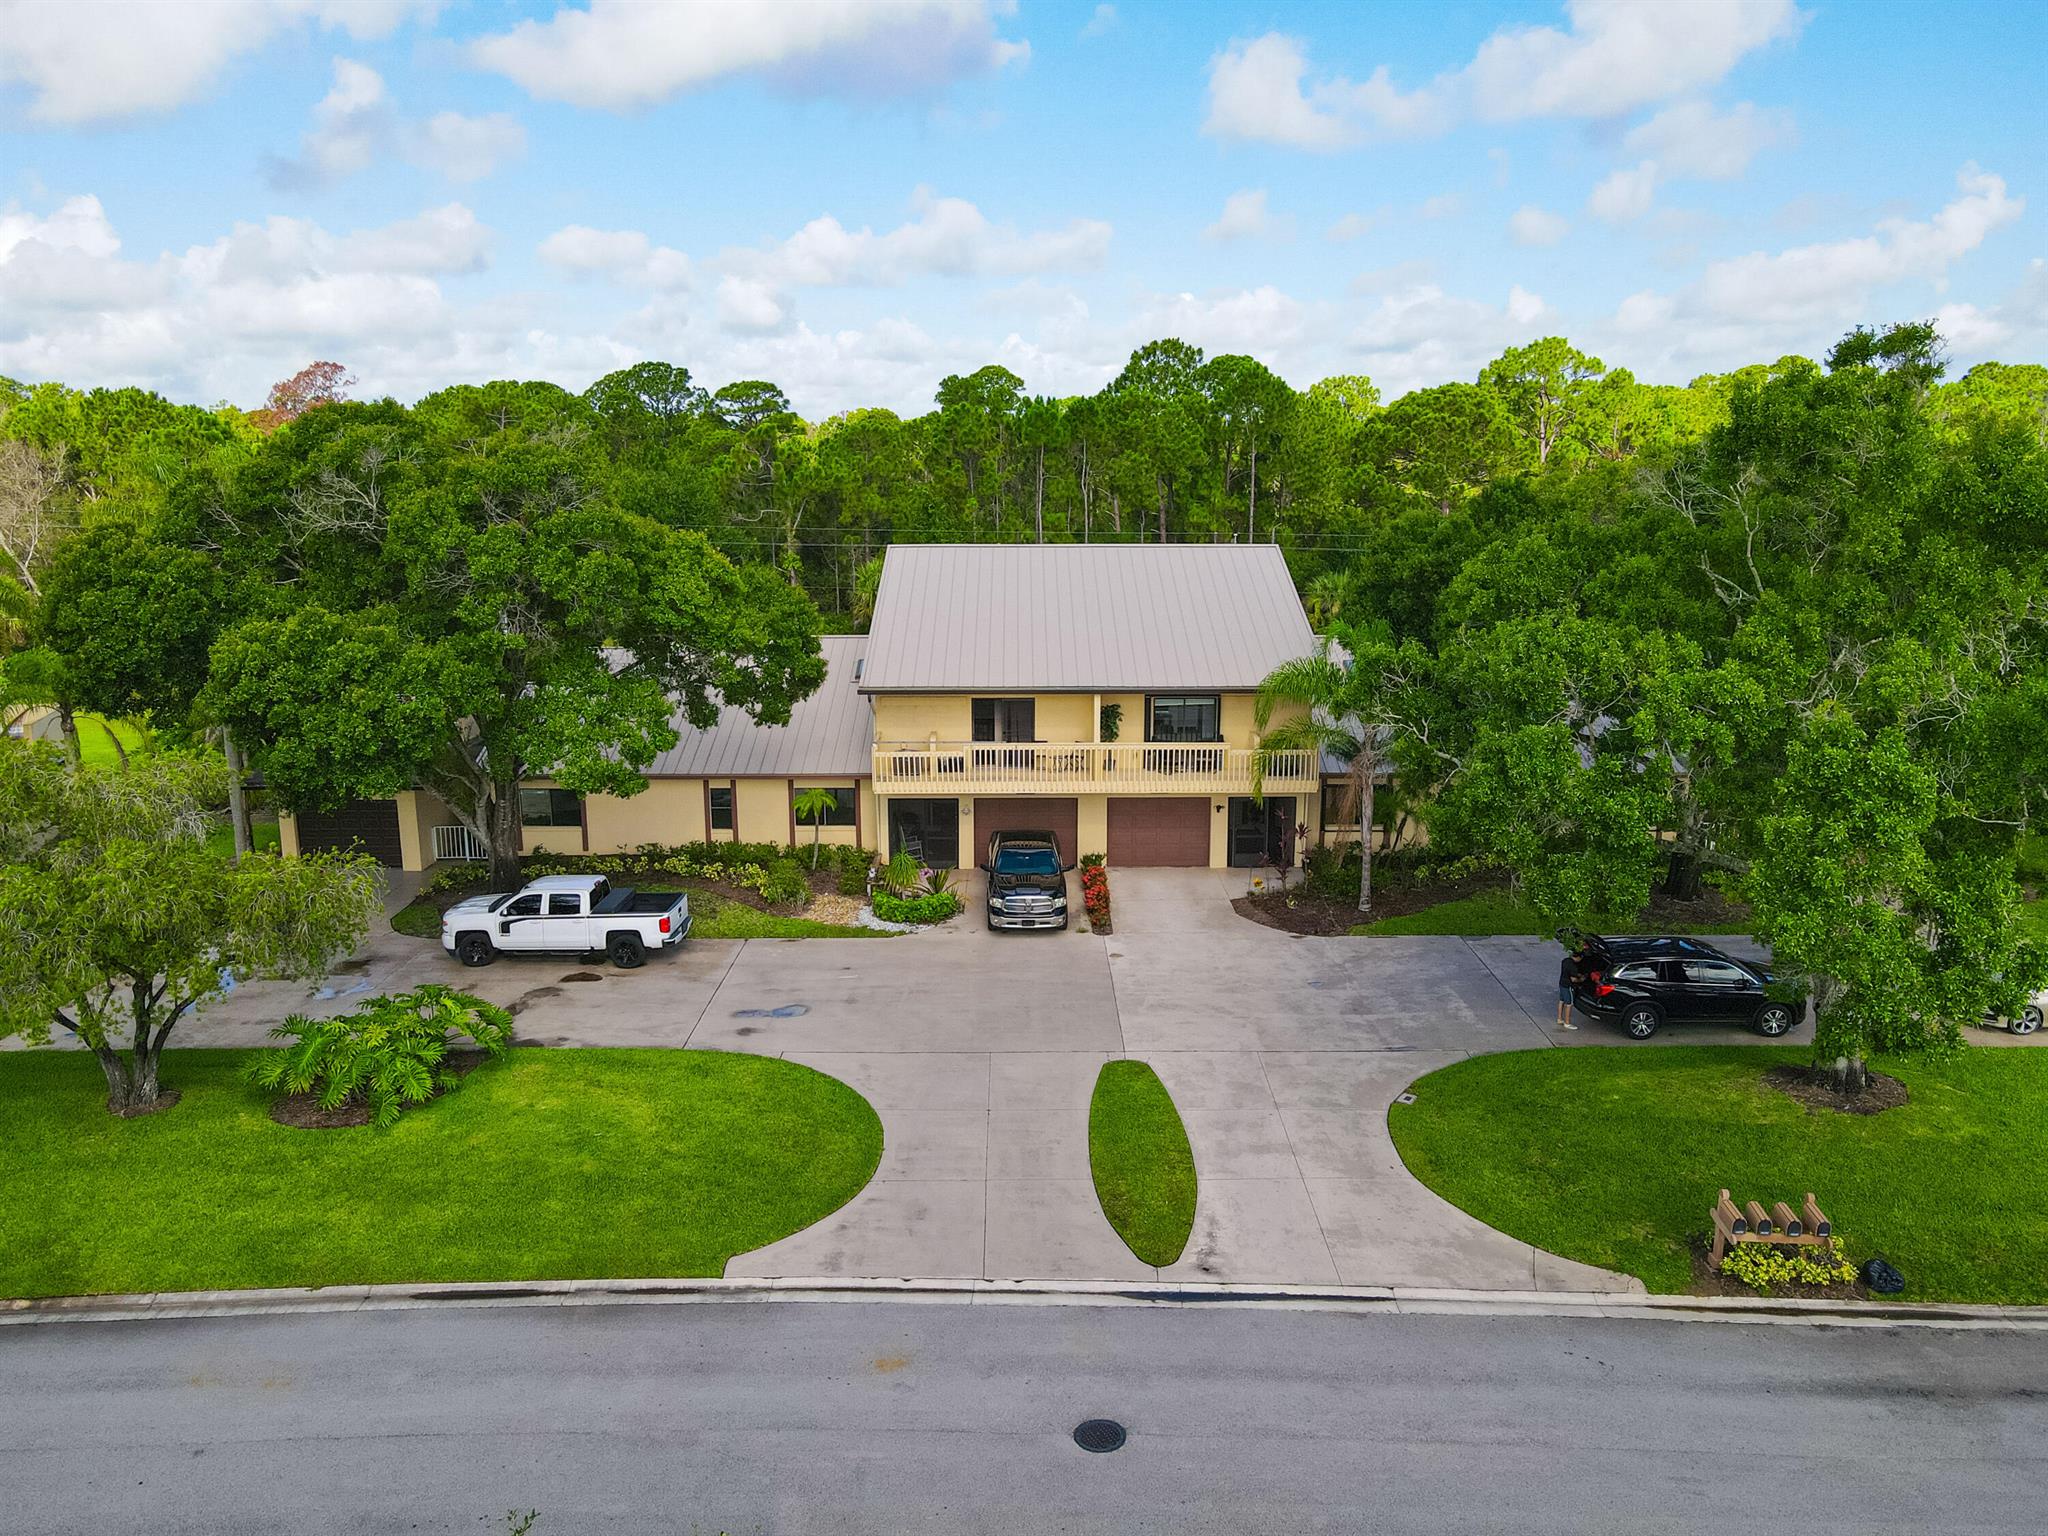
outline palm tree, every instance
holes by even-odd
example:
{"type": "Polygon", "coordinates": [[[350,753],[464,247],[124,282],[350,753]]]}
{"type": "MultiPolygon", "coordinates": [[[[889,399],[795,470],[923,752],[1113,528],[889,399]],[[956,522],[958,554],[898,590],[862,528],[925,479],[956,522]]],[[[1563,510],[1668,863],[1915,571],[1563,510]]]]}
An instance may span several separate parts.
{"type": "Polygon", "coordinates": [[[797,819],[810,821],[813,831],[812,870],[816,871],[820,850],[820,829],[824,817],[837,807],[837,797],[831,789],[813,786],[799,793],[792,804],[797,819]]]}
{"type": "Polygon", "coordinates": [[[1260,735],[1252,762],[1254,799],[1262,799],[1264,778],[1277,752],[1304,751],[1335,758],[1346,765],[1343,814],[1357,814],[1360,830],[1361,868],[1358,911],[1371,912],[1372,833],[1375,781],[1380,769],[1377,730],[1361,724],[1353,706],[1354,677],[1349,665],[1326,638],[1318,653],[1276,667],[1261,683],[1255,703],[1255,720],[1260,735]],[[1300,706],[1301,713],[1278,724],[1269,724],[1276,709],[1283,705],[1300,706]]]}
{"type": "Polygon", "coordinates": [[[1309,582],[1303,593],[1304,602],[1312,627],[1319,633],[1325,632],[1340,614],[1346,586],[1345,578],[1337,572],[1323,572],[1309,582]]]}

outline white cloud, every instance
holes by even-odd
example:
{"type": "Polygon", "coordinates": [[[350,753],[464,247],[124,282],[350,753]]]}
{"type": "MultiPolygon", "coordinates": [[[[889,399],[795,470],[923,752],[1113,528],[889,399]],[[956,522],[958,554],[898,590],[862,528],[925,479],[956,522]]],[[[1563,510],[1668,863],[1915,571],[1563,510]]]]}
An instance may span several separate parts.
{"type": "Polygon", "coordinates": [[[280,186],[325,185],[367,170],[392,136],[394,119],[382,78],[373,68],[339,56],[333,62],[333,86],[312,111],[313,126],[303,138],[298,159],[273,161],[270,174],[271,183],[280,186]]]}
{"type": "Polygon", "coordinates": [[[995,20],[1014,11],[1014,0],[780,0],[774,4],[737,6],[722,0],[669,0],[664,5],[630,0],[591,0],[587,9],[563,7],[546,21],[529,19],[470,45],[477,64],[509,77],[539,98],[617,111],[645,106],[734,75],[757,75],[804,94],[874,95],[931,90],[959,77],[991,71],[1028,58],[1028,45],[999,37],[995,20]]]}
{"type": "Polygon", "coordinates": [[[1360,85],[1338,76],[1304,87],[1308,61],[1299,40],[1273,31],[1253,40],[1235,40],[1211,60],[1208,109],[1203,132],[1219,138],[1272,143],[1325,152],[1364,142],[1370,137],[1419,136],[1447,125],[1439,98],[1428,92],[1402,93],[1394,87],[1383,67],[1360,85]]]}
{"type": "Polygon", "coordinates": [[[414,125],[407,135],[405,156],[415,164],[434,171],[451,182],[466,183],[482,179],[506,162],[520,157],[526,150],[526,134],[521,124],[507,113],[492,113],[472,116],[445,110],[414,125]]]}
{"type": "Polygon", "coordinates": [[[1533,205],[1524,205],[1510,217],[1508,226],[1511,239],[1516,245],[1528,247],[1547,247],[1559,243],[1569,231],[1569,221],[1560,215],[1533,205]]]}
{"type": "Polygon", "coordinates": [[[504,161],[524,153],[526,139],[523,127],[506,113],[469,116],[448,110],[419,123],[400,116],[378,72],[354,60],[336,57],[332,89],[313,109],[313,126],[303,138],[298,158],[270,161],[271,184],[284,188],[328,185],[364,171],[384,156],[393,154],[459,183],[482,179],[504,161]]]}
{"type": "Polygon", "coordinates": [[[786,323],[787,313],[783,301],[769,285],[758,279],[728,274],[718,285],[716,295],[717,311],[721,324],[730,330],[746,333],[760,333],[779,329],[786,323]]]}
{"type": "Polygon", "coordinates": [[[784,240],[766,246],[730,248],[718,258],[724,268],[786,287],[889,286],[921,273],[954,276],[1012,276],[1100,266],[1113,234],[1109,223],[1079,218],[1060,228],[1028,232],[990,222],[974,203],[919,190],[911,202],[915,218],[881,234],[868,227],[850,231],[830,214],[813,220],[784,240]]]}
{"type": "Polygon", "coordinates": [[[1462,211],[1463,201],[1457,194],[1445,193],[1427,198],[1417,211],[1417,217],[1427,221],[1436,221],[1455,217],[1462,211]]]}
{"type": "Polygon", "coordinates": [[[1228,195],[1219,219],[1204,230],[1205,237],[1215,241],[1227,241],[1264,236],[1274,232],[1274,223],[1269,213],[1267,191],[1262,188],[1241,190],[1228,195]]]}
{"type": "Polygon", "coordinates": [[[1568,31],[1547,27],[1504,27],[1483,43],[1465,73],[1477,116],[1497,121],[1534,117],[1610,117],[1702,89],[1722,79],[1745,56],[1773,42],[1796,36],[1805,19],[1791,0],[1660,0],[1652,5],[1630,0],[1567,0],[1568,31]]]}
{"type": "Polygon", "coordinates": [[[0,374],[155,387],[182,399],[259,401],[271,382],[318,356],[337,357],[353,366],[370,389],[421,390],[466,377],[504,375],[521,355],[580,356],[586,343],[523,340],[512,305],[466,307],[451,300],[444,284],[465,281],[486,264],[490,235],[465,206],[452,204],[383,226],[350,232],[332,232],[308,220],[281,217],[236,225],[215,240],[145,260],[129,260],[96,198],[73,197],[46,218],[10,209],[0,215],[0,374]]]}
{"type": "MultiPolygon", "coordinates": [[[[1967,165],[1957,176],[1958,195],[1926,220],[1886,219],[1865,235],[1767,253],[1760,251],[1711,263],[1695,281],[1672,293],[1642,291],[1623,300],[1612,320],[1639,373],[1661,371],[1670,377],[1705,368],[1723,368],[1796,350],[1821,350],[1849,327],[1872,318],[1874,305],[1896,285],[1917,282],[1937,288],[1952,265],[1980,247],[1992,233],[2020,217],[2025,201],[2010,196],[2002,178],[1967,165]]],[[[1960,344],[1983,344],[2000,332],[2007,338],[2024,332],[2027,303],[2025,285],[1996,314],[1954,304],[1945,312],[1960,344]]]]}
{"type": "Polygon", "coordinates": [[[1345,214],[1333,222],[1325,232],[1325,239],[1334,243],[1354,241],[1369,233],[1383,221],[1384,214],[1363,214],[1354,212],[1345,214]]]}
{"type": "Polygon", "coordinates": [[[1508,346],[1531,340],[1556,318],[1553,310],[1538,296],[1515,284],[1499,306],[1449,294],[1434,283],[1417,283],[1384,293],[1352,330],[1353,364],[1372,377],[1388,400],[1407,390],[1475,376],[1481,366],[1508,346]]]}
{"type": "Polygon", "coordinates": [[[0,85],[20,85],[30,92],[29,117],[41,123],[73,125],[174,108],[204,95],[234,58],[257,51],[282,32],[311,22],[361,41],[385,37],[411,18],[432,19],[440,0],[117,0],[0,0],[0,85]]]}
{"type": "Polygon", "coordinates": [[[1569,27],[1505,26],[1484,41],[1468,63],[1409,91],[1397,85],[1383,64],[1358,83],[1340,73],[1313,79],[1301,41],[1279,32],[1233,41],[1211,60],[1206,132],[1217,137],[1328,151],[1363,143],[1441,133],[1466,117],[1503,122],[1538,117],[1608,118],[1696,92],[1719,81],[1750,52],[1797,34],[1805,18],[1790,0],[1566,0],[1569,27]]]}
{"type": "Polygon", "coordinates": [[[1609,222],[1630,222],[1649,212],[1658,182],[1658,168],[1655,162],[1645,161],[1634,167],[1615,171],[1598,184],[1588,198],[1588,208],[1596,217],[1609,222]]]}
{"type": "Polygon", "coordinates": [[[1746,101],[1721,114],[1702,100],[1690,100],[1670,106],[1629,131],[1622,142],[1629,151],[1656,161],[1663,178],[1688,177],[1710,180],[1739,180],[1759,151],[1789,142],[1795,136],[1792,115],[1783,109],[1763,109],[1746,101]]]}
{"type": "Polygon", "coordinates": [[[668,246],[656,246],[645,233],[634,230],[607,231],[572,224],[549,235],[538,247],[537,254],[545,264],[575,276],[599,275],[629,285],[659,290],[677,289],[689,286],[693,268],[688,256],[668,246]]]}
{"type": "Polygon", "coordinates": [[[1079,35],[1084,39],[1089,39],[1106,34],[1117,25],[1119,18],[1114,4],[1102,3],[1096,6],[1089,20],[1082,28],[1079,35]]]}

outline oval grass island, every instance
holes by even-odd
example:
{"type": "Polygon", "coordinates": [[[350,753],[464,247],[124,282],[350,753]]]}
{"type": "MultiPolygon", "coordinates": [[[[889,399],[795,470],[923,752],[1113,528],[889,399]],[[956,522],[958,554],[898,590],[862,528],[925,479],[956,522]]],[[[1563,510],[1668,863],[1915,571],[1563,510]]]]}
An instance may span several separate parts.
{"type": "Polygon", "coordinates": [[[1195,1167],[1186,1130],[1163,1083],[1148,1063],[1118,1059],[1104,1064],[1091,1097],[1089,1121],[1090,1166],[1099,1202],[1111,1226],[1142,1262],[1159,1268],[1174,1263],[1184,1250],[1195,1216],[1197,1185],[1195,1167]]]}
{"type": "Polygon", "coordinates": [[[86,1051],[8,1052],[0,1060],[0,1186],[19,1193],[0,1252],[0,1297],[230,1288],[492,1280],[720,1276],[730,1256],[779,1240],[829,1215],[865,1186],[879,1163],[883,1127],[869,1103],[844,1083],[792,1062],[722,1051],[520,1048],[472,1073],[457,1091],[406,1111],[392,1130],[287,1128],[270,1119],[271,1096],[239,1077],[252,1051],[188,1049],[166,1053],[163,1079],[183,1095],[172,1109],[128,1121],[107,1114],[101,1068],[86,1051]]]}

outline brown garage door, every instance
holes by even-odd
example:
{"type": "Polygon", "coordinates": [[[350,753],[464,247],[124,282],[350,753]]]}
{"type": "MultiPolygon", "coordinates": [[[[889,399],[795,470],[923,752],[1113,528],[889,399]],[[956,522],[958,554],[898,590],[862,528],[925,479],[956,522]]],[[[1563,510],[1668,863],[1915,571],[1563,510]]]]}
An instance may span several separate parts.
{"type": "Polygon", "coordinates": [[[1205,867],[1209,864],[1211,804],[1206,797],[1112,797],[1108,804],[1108,859],[1111,865],[1137,866],[1205,867]]]}
{"type": "Polygon", "coordinates": [[[1072,863],[1076,860],[1078,817],[1077,800],[1071,797],[1028,797],[1008,798],[976,797],[973,809],[973,824],[976,847],[971,862],[978,864],[986,859],[989,836],[998,831],[1050,831],[1055,836],[1063,863],[1072,863]]]}
{"type": "Polygon", "coordinates": [[[300,852],[361,850],[385,866],[396,867],[402,863],[398,809],[394,800],[354,800],[331,812],[300,812],[297,818],[300,852]]]}

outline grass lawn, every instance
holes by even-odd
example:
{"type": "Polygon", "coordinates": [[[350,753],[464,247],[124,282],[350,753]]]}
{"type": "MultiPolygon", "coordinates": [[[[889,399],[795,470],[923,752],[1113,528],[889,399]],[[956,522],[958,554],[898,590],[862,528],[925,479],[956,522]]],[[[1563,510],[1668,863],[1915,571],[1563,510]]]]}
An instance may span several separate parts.
{"type": "MultiPolygon", "coordinates": [[[[1495,889],[1436,904],[1414,913],[1352,927],[1353,936],[1440,935],[1463,936],[1548,935],[1556,925],[1545,925],[1535,911],[1505,890],[1495,889]]],[[[1641,932],[1706,934],[1747,932],[1746,927],[1691,923],[1660,918],[1651,923],[1614,924],[1603,927],[1602,932],[1641,932]]]]}
{"type": "Polygon", "coordinates": [[[133,723],[81,713],[74,716],[74,725],[77,735],[81,762],[90,765],[118,766],[122,752],[133,753],[144,749],[142,734],[133,723]],[[116,749],[114,738],[118,738],[120,750],[116,749]]]}
{"type": "Polygon", "coordinates": [[[2032,937],[2044,943],[2048,943],[2048,899],[2023,902],[2021,909],[2021,918],[2032,937]]]}
{"type": "MultiPolygon", "coordinates": [[[[250,826],[254,850],[258,852],[277,853],[280,845],[278,822],[273,821],[256,821],[250,826]]],[[[206,838],[209,848],[221,854],[232,853],[233,837],[231,826],[223,824],[212,829],[206,838]]]]}
{"type": "Polygon", "coordinates": [[[1158,1267],[1179,1259],[1192,1228],[1196,1203],[1196,1175],[1188,1138],[1173,1101],[1153,1069],[1142,1061],[1118,1060],[1104,1064],[1092,1095],[1089,1123],[1089,1145],[1092,1176],[1103,1211],[1112,1226],[1141,1261],[1158,1267]]]}
{"type": "Polygon", "coordinates": [[[170,1051],[163,1078],[185,1096],[173,1109],[131,1121],[107,1115],[99,1066],[84,1052],[35,1051],[0,1055],[0,1188],[11,1191],[0,1226],[0,1296],[485,1279],[719,1276],[730,1255],[761,1246],[815,1222],[855,1195],[878,1166],[883,1132],[874,1110],[848,1085],[793,1063],[723,1051],[514,1049],[505,1063],[482,1066],[454,1094],[407,1112],[392,1131],[288,1129],[268,1119],[269,1096],[238,1077],[252,1051],[170,1051]]]}
{"type": "Polygon", "coordinates": [[[1511,1235],[1573,1259],[1635,1274],[1655,1293],[1691,1289],[1690,1237],[1707,1232],[1709,1207],[1719,1187],[1768,1203],[1814,1191],[1853,1261],[1881,1253],[1904,1272],[1908,1299],[2039,1304],[2048,1293],[2048,1051],[1976,1047],[1945,1063],[1885,1060],[1880,1067],[1908,1085],[1911,1103],[1870,1117],[1808,1110],[1760,1081],[1767,1067],[1810,1059],[1804,1048],[1666,1047],[1539,1051],[1474,1057],[1430,1074],[1414,1085],[1417,1103],[1390,1109],[1392,1137],[1410,1171],[1453,1204],[1511,1235]]]}

